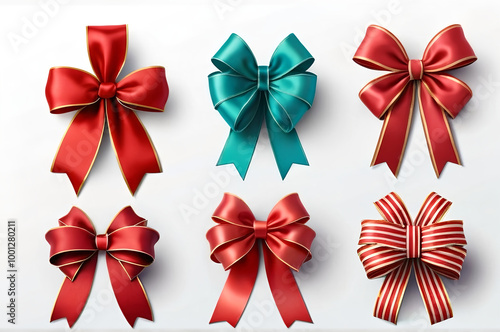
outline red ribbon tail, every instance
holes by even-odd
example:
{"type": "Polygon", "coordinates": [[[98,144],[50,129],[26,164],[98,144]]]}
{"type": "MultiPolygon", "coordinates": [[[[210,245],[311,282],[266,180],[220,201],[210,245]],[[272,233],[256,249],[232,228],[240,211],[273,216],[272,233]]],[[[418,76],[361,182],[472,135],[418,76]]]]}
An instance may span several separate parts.
{"type": "Polygon", "coordinates": [[[394,104],[386,113],[383,126],[371,165],[372,166],[386,162],[393,174],[397,177],[405,149],[412,118],[414,103],[414,95],[415,85],[411,81],[394,104]]]}
{"type": "Polygon", "coordinates": [[[274,255],[265,245],[263,248],[263,252],[267,276],[271,291],[280,314],[286,326],[289,327],[296,321],[313,322],[301,294],[295,279],[291,270],[288,266],[274,256],[274,255]]]}
{"type": "Polygon", "coordinates": [[[72,282],[69,278],[65,278],[60,290],[53,309],[50,321],[66,318],[70,327],[72,327],[80,315],[86,303],[92,286],[98,255],[96,253],[87,261],[82,264],[78,273],[72,282]]]}
{"type": "Polygon", "coordinates": [[[255,246],[239,261],[232,266],[227,280],[222,291],[209,323],[227,321],[231,326],[236,327],[246,306],[254,286],[258,271],[259,261],[259,251],[257,245],[253,245],[255,246]]]}
{"type": "Polygon", "coordinates": [[[120,308],[128,323],[133,327],[137,318],[140,317],[152,321],[153,317],[151,307],[145,290],[138,277],[131,280],[119,261],[118,261],[107,253],[106,258],[110,280],[116,298],[120,308]]]}
{"type": "Polygon", "coordinates": [[[374,316],[376,317],[396,324],[399,311],[404,295],[411,272],[411,268],[412,266],[408,259],[404,263],[387,275],[381,287],[374,309],[374,316]]]}
{"type": "Polygon", "coordinates": [[[79,111],[74,117],[68,128],[66,133],[60,144],[59,148],[54,159],[51,171],[55,173],[66,173],[70,179],[77,196],[93,164],[101,142],[105,121],[103,102],[98,102],[90,105],[79,111]]]}
{"type": "Polygon", "coordinates": [[[444,285],[440,277],[430,268],[420,260],[414,261],[415,274],[418,286],[425,306],[430,318],[431,324],[434,324],[453,317],[453,315],[450,301],[444,285]]]}
{"type": "Polygon", "coordinates": [[[131,193],[134,194],[138,187],[142,179],[146,173],[159,173],[162,171],[158,156],[151,140],[146,130],[133,110],[125,107],[118,102],[113,102],[107,98],[106,103],[106,111],[111,140],[124,178],[131,193]]]}
{"type": "Polygon", "coordinates": [[[433,166],[437,176],[439,176],[447,162],[449,162],[461,165],[461,164],[450,127],[444,110],[435,101],[430,94],[427,89],[421,86],[419,93],[420,112],[425,134],[433,166]]]}

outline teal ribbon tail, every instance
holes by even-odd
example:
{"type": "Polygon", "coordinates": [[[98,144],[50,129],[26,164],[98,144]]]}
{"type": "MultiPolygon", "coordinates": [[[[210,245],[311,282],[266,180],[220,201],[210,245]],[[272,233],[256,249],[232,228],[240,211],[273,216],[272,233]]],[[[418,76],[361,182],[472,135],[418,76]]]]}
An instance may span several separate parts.
{"type": "Polygon", "coordinates": [[[287,133],[282,130],[276,123],[269,112],[266,112],[266,124],[268,131],[270,142],[282,180],[284,180],[293,163],[294,164],[309,165],[307,158],[303,149],[297,133],[295,129],[293,129],[287,133]]]}
{"type": "Polygon", "coordinates": [[[263,119],[263,112],[258,112],[253,120],[244,130],[240,131],[231,130],[225,144],[216,166],[230,164],[234,164],[243,181],[245,179],[249,166],[255,150],[261,128],[263,119]]]}

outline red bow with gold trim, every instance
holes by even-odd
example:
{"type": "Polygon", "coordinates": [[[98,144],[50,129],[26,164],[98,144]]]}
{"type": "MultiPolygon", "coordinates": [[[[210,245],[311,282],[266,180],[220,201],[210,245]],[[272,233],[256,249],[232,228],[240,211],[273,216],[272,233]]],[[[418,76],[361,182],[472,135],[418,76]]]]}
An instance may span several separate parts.
{"type": "Polygon", "coordinates": [[[384,220],[363,220],[359,244],[358,254],[369,279],[386,276],[375,305],[374,316],[396,324],[398,314],[413,265],[417,283],[432,324],[445,320],[453,316],[450,301],[443,283],[438,275],[442,275],[455,280],[459,278],[466,251],[463,247],[466,243],[463,231],[463,222],[459,220],[447,221],[440,221],[452,203],[435,193],[431,193],[424,202],[415,220],[412,220],[401,198],[396,193],[391,193],[375,203],[384,220]]]}
{"type": "Polygon", "coordinates": [[[235,328],[245,308],[255,283],[259,265],[259,253],[258,242],[261,241],[267,278],[277,307],[286,326],[290,327],[294,321],[299,320],[308,322],[312,321],[291,270],[298,271],[302,264],[311,258],[310,246],[315,236],[315,232],[304,224],[309,220],[309,216],[296,193],[285,197],[277,203],[270,213],[266,221],[256,220],[249,207],[239,198],[227,192],[211,218],[219,224],[210,229],[207,233],[207,238],[210,244],[211,258],[215,263],[221,263],[225,270],[231,270],[210,322],[226,321],[235,328]]]}
{"type": "Polygon", "coordinates": [[[438,177],[447,162],[461,164],[449,126],[446,114],[454,119],[472,96],[472,91],[464,82],[444,72],[471,64],[478,59],[467,41],[460,25],[452,25],[439,32],[428,44],[421,60],[410,59],[400,41],[389,31],[379,26],[372,25],[367,28],[366,36],[355,53],[353,60],[360,65],[375,70],[384,70],[392,72],[371,81],[360,91],[359,96],[362,101],[377,118],[385,119],[371,166],[385,162],[396,177],[398,174],[406,144],[412,118],[416,90],[419,82],[418,99],[421,117],[434,170],[438,177]]]}
{"type": "Polygon", "coordinates": [[[130,205],[119,212],[109,226],[105,234],[96,235],[95,229],[87,215],[80,209],[73,207],[68,214],[59,220],[59,227],[49,230],[45,236],[50,245],[50,263],[58,267],[66,276],[55,303],[51,317],[51,321],[62,318],[66,318],[70,327],[75,323],[83,310],[91,289],[97,262],[99,249],[105,251],[109,276],[114,293],[121,310],[130,325],[133,326],[137,318],[141,317],[149,320],[153,319],[151,309],[147,295],[138,276],[143,270],[154,262],[154,246],[160,237],[157,231],[147,226],[147,220],[135,214],[130,205]]]}
{"type": "Polygon", "coordinates": [[[126,59],[128,40],[127,25],[117,26],[87,26],[88,55],[95,75],[79,69],[67,67],[55,67],[50,69],[46,89],[46,97],[52,114],[59,114],[73,111],[77,111],[58,149],[51,168],[51,172],[67,174],[77,195],[89,173],[99,148],[107,121],[111,140],[123,176],[131,193],[134,194],[142,179],[146,173],[161,173],[161,166],[154,147],[146,130],[134,110],[154,112],[163,112],[169,93],[164,68],[159,66],[143,68],[131,73],[116,83],[116,79],[122,68],[126,59]]]}

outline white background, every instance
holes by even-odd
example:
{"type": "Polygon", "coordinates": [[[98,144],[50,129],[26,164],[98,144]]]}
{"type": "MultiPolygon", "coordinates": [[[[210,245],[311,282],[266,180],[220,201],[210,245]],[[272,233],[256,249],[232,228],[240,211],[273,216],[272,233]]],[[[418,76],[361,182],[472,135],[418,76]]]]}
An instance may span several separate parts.
{"type": "MultiPolygon", "coordinates": [[[[43,236],[74,204],[86,211],[101,234],[116,213],[128,204],[162,235],[156,247],[157,261],[140,275],[152,305],[155,321],[137,320],[136,330],[232,330],[227,323],[207,324],[227,276],[220,265],[210,261],[205,232],[215,224],[209,218],[226,190],[243,198],[259,218],[264,220],[275,203],[287,193],[298,192],[311,217],[309,224],[318,234],[312,248],[314,258],[295,276],[315,324],[296,322],[291,328],[318,330],[475,330],[500,329],[500,284],[498,280],[499,189],[500,77],[500,3],[493,1],[405,1],[401,0],[331,1],[208,0],[202,1],[119,1],[42,0],[38,1],[2,0],[0,7],[0,222],[0,269],[6,269],[6,222],[10,217],[18,221],[18,329],[68,330],[65,319],[49,323],[52,306],[64,275],[48,263],[49,247],[43,236]],[[79,197],[75,195],[66,174],[54,174],[49,171],[54,154],[73,114],[50,115],[44,92],[49,67],[67,65],[91,71],[86,49],[85,25],[129,24],[128,58],[121,76],[144,66],[165,65],[171,93],[164,113],[138,112],[157,149],[164,173],[147,175],[134,198],[129,194],[107,136],[79,197]],[[449,24],[460,23],[479,60],[474,64],[451,73],[471,86],[475,96],[451,125],[464,167],[448,163],[439,179],[435,177],[426,146],[418,111],[415,116],[399,178],[395,180],[386,165],[369,167],[382,124],[358,99],[357,93],[369,80],[383,74],[356,65],[351,58],[371,22],[387,27],[401,40],[411,58],[420,58],[429,39],[449,24]],[[293,166],[284,182],[280,178],[264,128],[245,181],[240,180],[232,166],[215,166],[230,129],[212,106],[206,76],[215,70],[209,59],[233,32],[238,33],[250,46],[260,64],[267,64],[277,44],[293,31],[316,59],[310,70],[319,76],[314,106],[298,124],[297,131],[311,166],[293,166]],[[454,202],[445,219],[464,219],[468,253],[459,282],[444,279],[452,304],[455,317],[431,327],[413,276],[405,295],[397,326],[371,316],[382,279],[368,280],[356,253],[361,219],[380,217],[372,203],[394,190],[401,196],[414,217],[427,194],[434,190],[454,202]],[[20,45],[11,41],[22,37],[20,45]]],[[[73,331],[107,329],[130,330],[112,294],[102,253],[89,301],[73,331]]],[[[239,325],[239,329],[285,329],[271,296],[263,268],[239,325]]],[[[12,328],[5,314],[7,282],[0,277],[0,329],[12,328]]]]}

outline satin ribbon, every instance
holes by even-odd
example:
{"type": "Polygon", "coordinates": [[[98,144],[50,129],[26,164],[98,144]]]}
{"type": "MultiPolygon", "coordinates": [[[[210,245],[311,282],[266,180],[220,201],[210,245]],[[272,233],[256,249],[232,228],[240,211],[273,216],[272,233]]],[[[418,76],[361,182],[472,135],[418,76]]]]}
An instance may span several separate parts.
{"type": "Polygon", "coordinates": [[[59,220],[59,226],[48,231],[45,237],[51,246],[50,253],[50,263],[60,269],[66,276],[58,295],[51,316],[51,321],[62,318],[66,318],[70,327],[74,324],[82,312],[91,290],[98,257],[98,251],[103,249],[106,253],[106,261],[112,287],[119,306],[128,323],[133,327],[138,316],[153,321],[151,308],[147,295],[141,282],[138,277],[142,270],[152,264],[155,258],[154,247],[159,238],[158,232],[151,228],[147,227],[147,220],[135,214],[129,205],[118,213],[109,226],[105,234],[97,235],[92,223],[86,214],[80,209],[73,207],[68,214],[59,220]]]}
{"type": "Polygon", "coordinates": [[[467,245],[463,231],[463,222],[459,220],[440,221],[452,203],[435,193],[431,193],[424,202],[415,220],[412,220],[401,198],[393,192],[374,203],[385,220],[363,220],[359,244],[358,254],[369,279],[386,276],[379,293],[374,310],[374,316],[396,324],[398,314],[413,265],[416,279],[421,295],[432,324],[445,320],[453,316],[450,301],[440,275],[456,280],[459,278],[466,251],[462,246],[467,245]]]}
{"type": "Polygon", "coordinates": [[[266,221],[256,220],[249,207],[239,198],[231,194],[225,193],[223,199],[211,218],[218,224],[210,229],[207,233],[207,238],[210,244],[211,258],[215,263],[221,263],[225,270],[230,270],[229,275],[209,323],[226,321],[235,328],[245,308],[255,283],[259,265],[259,242],[263,243],[262,250],[268,281],[277,307],[286,326],[290,327],[294,321],[299,320],[308,322],[312,321],[291,270],[298,271],[302,264],[311,258],[310,246],[315,236],[315,232],[304,224],[309,220],[309,216],[296,193],[285,197],[277,203],[270,213],[266,221]]]}
{"type": "Polygon", "coordinates": [[[123,176],[131,193],[134,194],[142,179],[146,173],[161,173],[161,166],[154,147],[146,130],[134,111],[162,112],[166,103],[169,91],[164,68],[159,66],[146,67],[135,71],[126,76],[120,82],[115,81],[123,66],[127,55],[128,35],[126,24],[117,26],[87,26],[88,55],[95,75],[79,69],[67,67],[55,67],[50,69],[46,89],[46,97],[52,114],[58,114],[77,111],[58,149],[52,165],[51,171],[55,173],[67,173],[77,195],[89,173],[97,155],[107,121],[111,141],[123,176]]]}
{"type": "Polygon", "coordinates": [[[438,178],[447,162],[461,164],[446,115],[454,119],[472,96],[472,91],[464,82],[446,73],[446,71],[469,65],[477,59],[471,47],[467,41],[460,25],[452,25],[439,32],[428,44],[421,60],[410,60],[400,41],[389,31],[379,26],[372,25],[367,28],[366,36],[355,53],[353,60],[360,65],[370,69],[391,71],[390,73],[371,81],[360,91],[359,96],[362,101],[377,118],[384,119],[384,123],[372,162],[371,166],[386,162],[393,174],[398,175],[411,123],[416,91],[417,91],[420,112],[428,147],[435,172],[438,178]]]}
{"type": "Polygon", "coordinates": [[[210,94],[215,108],[231,128],[230,133],[219,159],[217,165],[234,164],[240,175],[244,180],[255,149],[263,121],[265,120],[271,145],[281,177],[285,178],[292,164],[309,165],[297,134],[294,128],[304,114],[312,105],[314,99],[316,86],[316,75],[306,71],[313,63],[314,59],[293,33],[279,44],[271,58],[269,66],[258,66],[255,57],[246,42],[236,34],[232,34],[212,59],[212,63],[221,71],[208,75],[210,94]]]}

